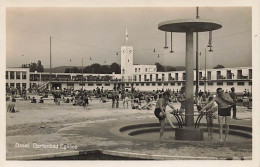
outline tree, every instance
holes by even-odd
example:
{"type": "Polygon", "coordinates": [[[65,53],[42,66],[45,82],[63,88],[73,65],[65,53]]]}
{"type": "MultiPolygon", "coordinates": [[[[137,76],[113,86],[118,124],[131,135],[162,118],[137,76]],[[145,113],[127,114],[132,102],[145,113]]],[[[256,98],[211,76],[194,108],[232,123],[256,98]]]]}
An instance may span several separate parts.
{"type": "Polygon", "coordinates": [[[167,66],[165,67],[167,71],[176,71],[176,68],[171,66],[167,66]]]}
{"type": "Polygon", "coordinates": [[[67,73],[71,73],[71,68],[66,68],[64,72],[67,73]]]}
{"type": "MultiPolygon", "coordinates": [[[[83,73],[101,74],[110,74],[114,72],[116,73],[114,74],[119,74],[121,73],[121,69],[119,64],[115,63],[113,63],[110,65],[101,65],[97,63],[95,63],[89,66],[84,67],[83,69],[83,73]]],[[[82,72],[81,69],[76,68],[78,67],[74,67],[72,68],[66,68],[64,72],[67,73],[80,73],[82,72]]]]}
{"type": "Polygon", "coordinates": [[[157,68],[157,72],[165,72],[166,71],[164,66],[163,66],[159,63],[155,63],[155,64],[157,68]]]}
{"type": "Polygon", "coordinates": [[[120,74],[121,73],[121,69],[120,65],[116,63],[112,63],[110,66],[110,69],[111,73],[115,72],[115,74],[120,74]]]}
{"type": "Polygon", "coordinates": [[[72,67],[71,69],[69,68],[68,67],[65,71],[68,69],[70,73],[71,70],[71,73],[79,73],[81,71],[76,67],[72,67]]]}
{"type": "Polygon", "coordinates": [[[44,72],[44,68],[43,65],[42,65],[40,60],[38,60],[38,63],[23,64],[22,63],[22,68],[30,68],[30,72],[36,72],[34,71],[40,72],[44,72]]]}
{"type": "Polygon", "coordinates": [[[222,65],[218,65],[213,68],[215,69],[226,68],[222,65]]]}
{"type": "Polygon", "coordinates": [[[43,65],[42,65],[40,60],[39,59],[36,67],[36,71],[39,72],[44,72],[44,70],[43,65]]]}
{"type": "Polygon", "coordinates": [[[35,63],[31,63],[30,66],[30,72],[34,72],[37,71],[37,64],[35,63]]]}
{"type": "Polygon", "coordinates": [[[86,66],[83,70],[84,73],[93,73],[91,67],[90,66],[86,66]]]}
{"type": "Polygon", "coordinates": [[[103,74],[109,74],[110,73],[110,69],[109,66],[105,65],[102,65],[100,69],[100,73],[103,74]]]}

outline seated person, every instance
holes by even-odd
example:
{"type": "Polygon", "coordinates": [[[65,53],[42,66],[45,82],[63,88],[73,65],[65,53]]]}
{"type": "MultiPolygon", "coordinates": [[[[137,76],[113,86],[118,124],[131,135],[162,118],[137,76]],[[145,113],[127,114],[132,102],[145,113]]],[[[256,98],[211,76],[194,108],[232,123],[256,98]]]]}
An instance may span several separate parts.
{"type": "Polygon", "coordinates": [[[139,109],[140,106],[139,99],[136,99],[132,100],[132,101],[131,105],[132,109],[139,109]]]}
{"type": "Polygon", "coordinates": [[[145,109],[150,110],[152,107],[151,98],[148,96],[145,97],[146,104],[145,104],[142,106],[140,106],[140,109],[145,109]]]}
{"type": "Polygon", "coordinates": [[[43,97],[41,97],[39,101],[39,103],[44,103],[43,97]]]}
{"type": "Polygon", "coordinates": [[[100,101],[104,103],[106,103],[106,101],[105,97],[106,97],[105,93],[103,93],[102,92],[100,101]]]}
{"type": "Polygon", "coordinates": [[[12,102],[16,102],[16,99],[14,98],[12,98],[12,102]]]}
{"type": "Polygon", "coordinates": [[[65,101],[65,103],[70,103],[70,99],[68,97],[65,101]]]}
{"type": "Polygon", "coordinates": [[[32,98],[31,103],[36,103],[37,102],[34,96],[33,99],[32,98]]]}

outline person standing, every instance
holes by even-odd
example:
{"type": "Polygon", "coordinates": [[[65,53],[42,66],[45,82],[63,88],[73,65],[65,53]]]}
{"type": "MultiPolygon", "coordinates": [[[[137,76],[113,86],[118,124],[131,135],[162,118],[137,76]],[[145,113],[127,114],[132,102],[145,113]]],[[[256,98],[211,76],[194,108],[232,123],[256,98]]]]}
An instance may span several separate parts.
{"type": "Polygon", "coordinates": [[[116,91],[116,108],[119,108],[119,93],[120,92],[116,91]]]}
{"type": "Polygon", "coordinates": [[[201,112],[205,110],[205,109],[209,107],[215,102],[217,103],[218,107],[218,112],[219,130],[220,140],[222,143],[223,139],[223,123],[225,117],[225,141],[227,141],[229,130],[229,126],[231,118],[231,108],[234,103],[232,98],[230,97],[228,93],[223,93],[225,92],[221,89],[223,88],[217,88],[217,96],[214,98],[206,105],[200,110],[201,112]]]}
{"type": "MultiPolygon", "coordinates": [[[[207,123],[208,137],[211,137],[212,140],[213,125],[213,117],[215,120],[216,116],[215,114],[217,110],[217,105],[215,101],[214,103],[213,103],[209,106],[206,108],[206,119],[207,123]]],[[[208,102],[209,102],[213,99],[212,95],[210,98],[209,96],[208,102]]]]}
{"type": "Polygon", "coordinates": [[[125,90],[122,90],[121,95],[121,96],[123,103],[123,108],[125,108],[125,90]]]}
{"type": "Polygon", "coordinates": [[[115,108],[115,104],[116,96],[116,92],[115,87],[112,93],[112,108],[115,108]]]}
{"type": "Polygon", "coordinates": [[[233,117],[231,118],[236,119],[237,119],[236,114],[236,97],[235,88],[233,87],[232,86],[231,91],[229,94],[231,98],[232,98],[234,103],[232,107],[233,111],[233,117]]]}
{"type": "Polygon", "coordinates": [[[179,90],[180,94],[178,97],[178,102],[182,103],[181,104],[179,111],[179,113],[181,117],[183,123],[184,125],[185,119],[184,121],[185,106],[186,97],[185,94],[185,87],[181,87],[180,92],[179,90]]]}
{"type": "Polygon", "coordinates": [[[154,112],[154,114],[158,119],[160,123],[161,128],[160,129],[160,141],[162,137],[164,132],[165,126],[165,122],[167,119],[167,122],[173,127],[171,128],[176,128],[171,122],[169,118],[168,112],[167,114],[166,111],[166,107],[167,105],[175,111],[176,111],[174,107],[170,104],[169,103],[169,96],[170,96],[169,92],[165,91],[167,92],[164,92],[161,98],[160,97],[156,103],[156,106],[154,112]]]}

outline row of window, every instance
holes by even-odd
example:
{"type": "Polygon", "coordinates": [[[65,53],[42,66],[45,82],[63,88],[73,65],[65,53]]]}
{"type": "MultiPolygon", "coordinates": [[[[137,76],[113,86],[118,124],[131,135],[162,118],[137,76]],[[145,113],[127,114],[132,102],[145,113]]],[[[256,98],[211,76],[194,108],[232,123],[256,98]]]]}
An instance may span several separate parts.
{"type": "MultiPolygon", "coordinates": [[[[233,73],[231,73],[231,70],[228,70],[227,72],[227,76],[225,77],[221,75],[221,71],[217,71],[216,73],[217,75],[217,79],[233,79],[235,78],[233,73]]],[[[237,79],[252,79],[252,69],[249,69],[249,76],[243,76],[242,74],[242,70],[237,70],[237,79]]],[[[179,78],[178,73],[175,73],[175,78],[173,78],[171,73],[168,73],[168,78],[169,82],[171,80],[178,80],[179,78]]],[[[148,78],[147,75],[144,75],[144,81],[149,81],[147,80],[151,81],[155,79],[153,77],[151,73],[148,80],[148,78]]],[[[211,76],[212,71],[211,73],[211,71],[207,71],[207,77],[206,75],[207,80],[211,80],[212,77],[211,76]]],[[[204,79],[203,75],[202,77],[202,72],[199,72],[199,77],[200,79],[204,79]]],[[[186,73],[182,73],[182,78],[184,81],[186,77],[186,73]]],[[[159,76],[157,73],[156,76],[155,80],[157,81],[159,76]]],[[[162,80],[164,80],[164,74],[162,74],[162,80]]],[[[141,81],[141,75],[139,75],[139,81],[141,81]]],[[[137,80],[137,78],[135,75],[135,80],[137,80]]],[[[136,71],[134,72],[137,72],[137,68],[136,71]]]]}
{"type": "Polygon", "coordinates": [[[137,69],[139,73],[140,72],[140,68],[135,68],[135,72],[137,72],[137,69]]]}
{"type": "MultiPolygon", "coordinates": [[[[145,72],[148,72],[148,69],[149,69],[150,72],[151,70],[154,71],[156,70],[152,68],[146,68],[145,67],[145,72]]],[[[138,72],[136,71],[140,72],[140,68],[135,68],[135,72],[138,72]]]]}
{"type": "MultiPolygon", "coordinates": [[[[157,86],[163,86],[161,85],[168,86],[177,86],[175,85],[180,86],[184,84],[185,83],[178,82],[180,83],[157,83],[157,86]]],[[[135,86],[151,86],[149,85],[153,86],[156,86],[156,83],[135,83],[135,86]]],[[[245,82],[237,82],[237,86],[244,86],[245,84],[245,82]]],[[[220,86],[224,85],[224,82],[217,82],[216,86],[217,85],[220,86]]],[[[207,85],[209,86],[213,86],[214,84],[214,82],[208,82],[207,85]]],[[[234,82],[227,82],[227,85],[230,86],[234,85],[234,82]]],[[[202,86],[204,85],[204,82],[199,82],[199,85],[202,86]]],[[[251,87],[252,83],[253,82],[248,82],[248,86],[249,84],[251,87]]],[[[195,85],[196,85],[195,81],[194,84],[195,85]]]]}
{"type": "Polygon", "coordinates": [[[17,72],[13,71],[8,72],[10,71],[6,71],[6,79],[13,79],[17,79],[18,80],[22,78],[22,79],[26,79],[27,78],[26,73],[27,72],[21,72],[15,71],[17,72]],[[9,74],[10,74],[10,78],[9,78],[9,74]]]}
{"type": "MultiPolygon", "coordinates": [[[[74,83],[67,83],[67,86],[74,86],[74,83]]],[[[94,83],[88,83],[87,86],[94,86],[94,83]]],[[[87,84],[83,83],[79,83],[79,86],[84,86],[87,84]]],[[[97,83],[96,86],[103,86],[103,84],[101,83],[97,83]]],[[[110,86],[110,83],[105,83],[104,86],[110,86]]]]}
{"type": "MultiPolygon", "coordinates": [[[[135,83],[132,85],[139,86],[163,86],[161,85],[168,86],[181,86],[185,83],[177,82],[179,83],[135,83]]],[[[245,82],[237,82],[237,86],[244,86],[245,84],[245,82]]],[[[217,82],[216,85],[220,86],[224,85],[224,82],[217,82]]],[[[229,86],[233,86],[234,84],[234,82],[227,82],[228,87],[229,86]]],[[[214,82],[208,82],[207,85],[209,86],[213,86],[214,84],[214,82]]],[[[67,83],[67,86],[74,86],[74,83],[67,83]]],[[[94,83],[88,83],[87,86],[94,86],[94,83]]],[[[97,83],[96,86],[102,86],[104,85],[101,83],[97,83]]],[[[199,82],[199,85],[202,86],[204,85],[204,82],[199,82]]],[[[80,86],[84,86],[87,84],[83,83],[84,84],[80,83],[79,84],[80,86]]],[[[104,84],[106,86],[110,86],[109,82],[104,84]]],[[[252,82],[248,82],[248,85],[252,86],[252,82]]],[[[130,86],[132,84],[126,83],[126,86],[130,86]]],[[[195,85],[196,85],[195,81],[194,84],[195,85]]]]}
{"type": "MultiPolygon", "coordinates": [[[[10,87],[21,88],[21,84],[19,83],[15,83],[17,84],[13,83],[8,84],[10,83],[6,83],[6,87],[10,87]]],[[[26,83],[22,83],[22,88],[26,88],[26,83]]]]}

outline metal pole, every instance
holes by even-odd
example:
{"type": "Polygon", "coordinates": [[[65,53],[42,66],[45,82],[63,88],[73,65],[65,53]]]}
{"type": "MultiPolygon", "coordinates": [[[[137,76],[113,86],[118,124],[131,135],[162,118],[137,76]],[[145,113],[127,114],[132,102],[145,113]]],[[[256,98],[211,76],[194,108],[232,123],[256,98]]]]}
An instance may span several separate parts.
{"type": "Polygon", "coordinates": [[[196,19],[199,19],[199,7],[196,7],[196,19]]]}
{"type": "Polygon", "coordinates": [[[206,59],[207,55],[206,54],[206,47],[205,49],[205,73],[204,86],[204,94],[206,91],[206,84],[207,76],[207,72],[206,59]]]}
{"type": "Polygon", "coordinates": [[[163,48],[167,49],[168,48],[167,43],[167,32],[165,30],[165,47],[163,48]]]}
{"type": "Polygon", "coordinates": [[[193,32],[191,31],[187,32],[186,33],[186,64],[185,62],[186,68],[186,72],[185,91],[186,98],[185,105],[185,123],[186,127],[190,127],[194,125],[194,115],[193,117],[194,111],[194,98],[193,100],[194,90],[193,81],[194,75],[193,71],[194,65],[193,44],[193,32]]]}
{"type": "Polygon", "coordinates": [[[171,51],[169,52],[173,53],[172,46],[172,31],[171,33],[171,51]]]}
{"type": "Polygon", "coordinates": [[[70,76],[71,74],[71,58],[70,60],[70,76]]]}
{"type": "Polygon", "coordinates": [[[82,93],[83,91],[83,57],[82,59],[82,93]]]}
{"type": "Polygon", "coordinates": [[[50,36],[50,92],[52,89],[52,63],[51,50],[51,42],[52,38],[50,36]]]}
{"type": "MultiPolygon", "coordinates": [[[[199,64],[198,66],[199,62],[198,47],[199,35],[197,31],[196,34],[196,90],[195,95],[198,96],[199,88],[199,64]]],[[[199,19],[199,10],[197,6],[196,9],[196,19],[199,19]]]]}

